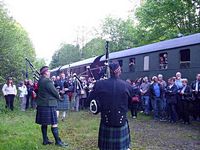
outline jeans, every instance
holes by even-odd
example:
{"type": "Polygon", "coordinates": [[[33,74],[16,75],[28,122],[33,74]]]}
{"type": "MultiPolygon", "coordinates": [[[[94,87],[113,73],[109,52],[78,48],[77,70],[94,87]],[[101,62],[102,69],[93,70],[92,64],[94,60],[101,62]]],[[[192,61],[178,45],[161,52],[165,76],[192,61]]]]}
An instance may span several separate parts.
{"type": "Polygon", "coordinates": [[[80,95],[76,94],[74,98],[75,98],[75,109],[78,113],[79,109],[79,105],[80,95]]]}
{"type": "Polygon", "coordinates": [[[144,107],[144,110],[145,114],[149,114],[150,110],[150,100],[149,96],[142,96],[143,103],[144,107]]]}
{"type": "Polygon", "coordinates": [[[161,106],[162,108],[162,99],[158,97],[154,97],[152,101],[153,101],[153,105],[154,115],[154,119],[160,119],[162,110],[161,106]]]}
{"type": "Polygon", "coordinates": [[[161,101],[161,115],[162,119],[166,119],[167,117],[167,103],[166,98],[162,98],[161,101]]]}

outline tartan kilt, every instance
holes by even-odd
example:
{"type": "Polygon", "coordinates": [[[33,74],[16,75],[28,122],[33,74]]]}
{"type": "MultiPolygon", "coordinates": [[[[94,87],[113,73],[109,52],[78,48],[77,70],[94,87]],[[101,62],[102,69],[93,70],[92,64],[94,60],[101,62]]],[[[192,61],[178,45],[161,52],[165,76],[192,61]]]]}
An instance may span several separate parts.
{"type": "Polygon", "coordinates": [[[125,122],[127,123],[123,126],[121,127],[109,127],[105,125],[102,122],[100,125],[99,131],[98,146],[100,150],[127,150],[130,146],[130,140],[131,142],[130,136],[130,132],[128,124],[128,122],[125,122]]]}
{"type": "Polygon", "coordinates": [[[63,98],[64,96],[63,100],[58,100],[57,104],[58,102],[57,109],[57,110],[62,111],[67,111],[68,107],[68,100],[67,96],[68,98],[67,94],[64,94],[63,98]]]}
{"type": "Polygon", "coordinates": [[[53,125],[58,123],[57,119],[56,108],[55,106],[50,106],[52,107],[46,106],[37,106],[36,119],[36,123],[42,125],[53,125]]]}

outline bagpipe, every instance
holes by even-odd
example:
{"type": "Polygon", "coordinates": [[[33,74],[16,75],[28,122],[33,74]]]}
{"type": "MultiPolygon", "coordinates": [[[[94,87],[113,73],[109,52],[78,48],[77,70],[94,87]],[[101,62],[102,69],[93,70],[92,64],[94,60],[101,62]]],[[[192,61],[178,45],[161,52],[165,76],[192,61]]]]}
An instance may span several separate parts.
{"type": "MultiPolygon", "coordinates": [[[[26,67],[28,64],[32,72],[33,76],[33,78],[37,81],[38,81],[40,77],[40,73],[39,72],[33,65],[28,58],[25,58],[26,62],[26,67]]],[[[26,71],[26,76],[28,79],[28,71],[26,71]]]]}
{"type": "MultiPolygon", "coordinates": [[[[104,65],[105,63],[105,72],[103,80],[106,79],[110,78],[110,74],[109,61],[109,41],[106,41],[105,50],[105,57],[106,59],[104,65]]],[[[97,114],[100,112],[101,112],[101,105],[98,99],[93,99],[92,101],[91,99],[90,106],[90,111],[94,114],[96,115],[97,114]]]]}

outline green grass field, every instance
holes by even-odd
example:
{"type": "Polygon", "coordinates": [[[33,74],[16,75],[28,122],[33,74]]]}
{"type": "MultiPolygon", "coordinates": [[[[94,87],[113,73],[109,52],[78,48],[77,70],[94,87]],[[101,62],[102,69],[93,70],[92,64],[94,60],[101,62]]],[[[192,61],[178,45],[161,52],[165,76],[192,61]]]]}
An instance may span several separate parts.
{"type": "MultiPolygon", "coordinates": [[[[146,149],[200,149],[200,122],[194,122],[188,126],[180,124],[173,124],[156,122],[151,119],[151,117],[147,117],[141,114],[140,113],[138,119],[136,120],[129,118],[129,122],[131,131],[132,145],[132,149],[137,149],[141,150],[146,149]]],[[[4,101],[2,98],[0,101],[0,150],[47,150],[63,149],[58,147],[54,145],[42,146],[42,138],[39,125],[35,124],[35,113],[32,109],[25,112],[21,112],[18,107],[12,112],[4,109],[4,101]]],[[[68,150],[97,150],[97,142],[99,123],[99,116],[93,115],[87,111],[82,111],[80,112],[68,112],[67,119],[63,122],[59,119],[59,126],[60,136],[64,142],[69,143],[68,150]]],[[[54,140],[49,126],[48,133],[50,140],[54,140]]],[[[14,105],[19,105],[16,101],[14,105]]]]}

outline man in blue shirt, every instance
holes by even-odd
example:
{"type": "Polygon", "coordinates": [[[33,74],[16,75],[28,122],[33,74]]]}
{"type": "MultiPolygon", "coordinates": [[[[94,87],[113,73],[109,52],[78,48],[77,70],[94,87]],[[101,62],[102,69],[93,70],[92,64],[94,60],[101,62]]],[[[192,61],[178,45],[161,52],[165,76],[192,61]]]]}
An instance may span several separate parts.
{"type": "Polygon", "coordinates": [[[161,86],[159,82],[158,84],[158,78],[156,76],[152,77],[152,79],[153,83],[151,85],[149,89],[150,93],[150,97],[151,99],[154,112],[154,119],[157,120],[161,119],[162,118],[161,114],[162,110],[161,111],[162,107],[161,109],[162,103],[162,97],[163,93],[162,95],[163,91],[162,86],[161,86]]]}

